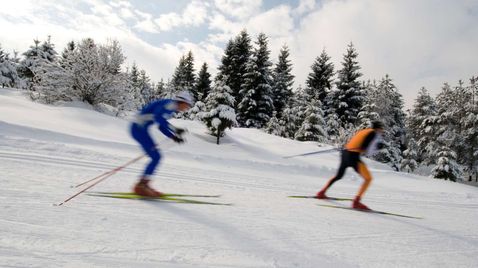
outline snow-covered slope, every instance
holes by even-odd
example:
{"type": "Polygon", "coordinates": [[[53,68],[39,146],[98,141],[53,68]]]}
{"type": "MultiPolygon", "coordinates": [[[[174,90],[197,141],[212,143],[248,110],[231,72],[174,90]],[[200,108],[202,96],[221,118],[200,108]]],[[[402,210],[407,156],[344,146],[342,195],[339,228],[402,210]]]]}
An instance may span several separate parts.
{"type": "MultiPolygon", "coordinates": [[[[141,154],[140,149],[128,135],[128,122],[101,114],[84,105],[48,106],[31,102],[16,90],[0,88],[0,267],[478,267],[478,239],[478,191],[474,187],[395,172],[383,165],[367,161],[375,178],[363,201],[373,209],[424,217],[424,219],[410,219],[322,207],[317,204],[344,204],[349,203],[287,198],[290,194],[313,194],[333,175],[338,164],[338,153],[286,159],[282,156],[318,150],[317,144],[292,141],[268,135],[253,129],[236,129],[228,131],[220,146],[215,145],[215,138],[207,135],[204,127],[196,122],[176,120],[174,124],[189,128],[186,145],[178,146],[163,138],[158,131],[153,132],[163,151],[164,159],[153,186],[164,192],[208,194],[222,194],[218,202],[231,202],[234,206],[216,206],[113,199],[81,195],[63,206],[52,206],[78,191],[69,187],[104,172],[141,154]]],[[[94,187],[95,191],[129,191],[146,162],[142,160],[94,187]]],[[[352,197],[363,181],[350,169],[345,178],[334,185],[330,192],[333,196],[352,197]]]]}

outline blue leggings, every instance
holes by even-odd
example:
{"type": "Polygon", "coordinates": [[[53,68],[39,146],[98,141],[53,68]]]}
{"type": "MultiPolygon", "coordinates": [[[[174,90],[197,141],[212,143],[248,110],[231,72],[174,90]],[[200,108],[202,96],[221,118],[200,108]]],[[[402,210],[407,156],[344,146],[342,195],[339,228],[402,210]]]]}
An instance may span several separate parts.
{"type": "Polygon", "coordinates": [[[139,143],[143,149],[148,155],[151,159],[151,161],[146,167],[143,173],[143,176],[149,176],[153,174],[156,168],[160,161],[161,157],[160,153],[156,148],[156,146],[153,140],[150,136],[146,128],[139,126],[134,122],[131,126],[131,133],[134,139],[139,142],[139,143]]]}

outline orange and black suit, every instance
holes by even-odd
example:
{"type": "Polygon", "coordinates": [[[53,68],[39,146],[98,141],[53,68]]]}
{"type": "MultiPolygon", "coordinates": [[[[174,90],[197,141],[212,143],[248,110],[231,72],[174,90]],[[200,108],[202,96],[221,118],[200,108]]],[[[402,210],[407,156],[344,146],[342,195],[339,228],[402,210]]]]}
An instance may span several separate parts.
{"type": "Polygon", "coordinates": [[[367,128],[359,131],[353,136],[345,146],[344,150],[342,151],[341,160],[340,166],[337,173],[327,184],[323,189],[324,192],[334,183],[339,180],[344,176],[346,168],[353,167],[355,171],[359,173],[365,180],[360,189],[357,195],[360,199],[364,193],[367,189],[370,184],[372,177],[369,171],[364,163],[360,160],[360,155],[370,150],[370,149],[375,150],[375,148],[370,148],[377,146],[377,144],[380,140],[379,134],[375,130],[371,128],[367,128]]]}

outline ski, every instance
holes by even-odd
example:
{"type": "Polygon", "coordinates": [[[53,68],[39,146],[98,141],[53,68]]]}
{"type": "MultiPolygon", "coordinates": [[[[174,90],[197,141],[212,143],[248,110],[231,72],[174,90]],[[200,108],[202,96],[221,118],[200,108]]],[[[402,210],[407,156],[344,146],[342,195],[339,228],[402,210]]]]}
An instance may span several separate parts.
{"type": "MultiPolygon", "coordinates": [[[[353,201],[353,199],[349,198],[343,198],[333,197],[329,197],[325,199],[319,199],[320,200],[324,200],[341,201],[353,201]]],[[[318,199],[316,196],[305,196],[299,195],[297,196],[287,196],[290,198],[303,198],[318,199]]]]}
{"type": "MultiPolygon", "coordinates": [[[[221,196],[222,195],[210,195],[192,194],[188,194],[168,193],[163,193],[163,196],[170,197],[198,197],[213,198],[217,198],[221,196]]],[[[131,192],[89,192],[87,193],[96,194],[116,195],[135,195],[135,193],[131,192]]]]}
{"type": "Polygon", "coordinates": [[[333,205],[322,204],[318,204],[319,206],[333,208],[337,208],[351,210],[368,213],[372,213],[386,215],[401,217],[416,219],[424,219],[421,217],[412,216],[400,214],[387,212],[375,210],[363,210],[357,209],[350,207],[339,206],[333,205]]]}
{"type": "Polygon", "coordinates": [[[174,203],[200,204],[209,205],[224,205],[228,206],[233,205],[230,203],[209,202],[203,201],[195,200],[179,198],[168,196],[152,197],[148,197],[137,195],[133,193],[123,194],[106,194],[92,193],[88,193],[86,194],[90,196],[101,197],[113,198],[124,199],[139,200],[154,201],[158,201],[174,203]]]}

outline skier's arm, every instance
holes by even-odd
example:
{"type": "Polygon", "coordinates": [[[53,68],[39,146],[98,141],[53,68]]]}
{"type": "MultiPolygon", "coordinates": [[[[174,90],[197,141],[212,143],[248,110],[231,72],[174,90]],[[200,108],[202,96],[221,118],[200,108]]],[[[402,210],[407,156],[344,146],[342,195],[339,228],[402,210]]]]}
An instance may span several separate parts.
{"type": "Polygon", "coordinates": [[[376,135],[377,135],[375,131],[372,131],[366,136],[362,144],[361,149],[361,150],[366,151],[372,142],[376,137],[376,135]]]}
{"type": "Polygon", "coordinates": [[[166,136],[170,138],[173,138],[175,135],[174,127],[170,124],[164,116],[168,113],[167,112],[163,106],[156,111],[155,112],[155,120],[159,127],[158,127],[161,132],[166,136]]]}

